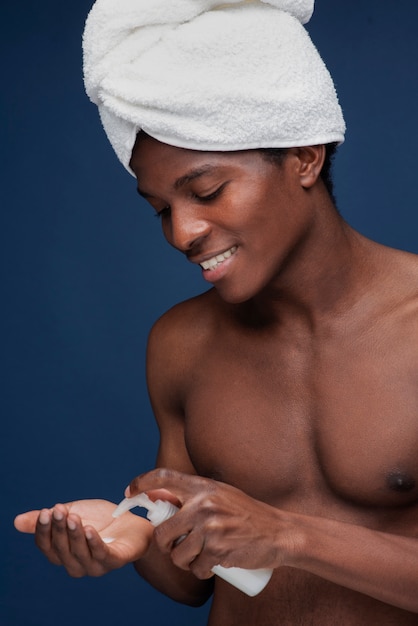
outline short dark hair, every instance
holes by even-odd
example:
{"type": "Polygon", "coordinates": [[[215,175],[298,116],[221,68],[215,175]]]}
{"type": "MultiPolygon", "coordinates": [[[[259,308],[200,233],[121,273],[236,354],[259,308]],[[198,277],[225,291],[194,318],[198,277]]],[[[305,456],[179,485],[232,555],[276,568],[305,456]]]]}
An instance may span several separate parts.
{"type": "MultiPolygon", "coordinates": [[[[333,160],[337,150],[338,144],[336,143],[325,144],[326,153],[324,163],[321,171],[320,176],[325,185],[328,192],[335,205],[334,188],[334,184],[332,176],[332,170],[333,160]]],[[[259,150],[266,158],[280,166],[283,162],[289,148],[264,148],[259,150]]]]}

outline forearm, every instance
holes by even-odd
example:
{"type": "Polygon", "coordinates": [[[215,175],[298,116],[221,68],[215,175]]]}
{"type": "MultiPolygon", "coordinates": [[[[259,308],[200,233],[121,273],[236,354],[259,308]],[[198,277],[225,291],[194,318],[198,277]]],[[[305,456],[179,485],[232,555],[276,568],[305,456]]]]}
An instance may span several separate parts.
{"type": "Polygon", "coordinates": [[[154,544],[151,544],[145,556],[133,564],[137,572],[154,587],[174,600],[178,602],[192,606],[200,606],[206,602],[211,595],[213,590],[213,579],[204,580],[200,580],[191,573],[176,567],[172,562],[168,555],[163,555],[154,544]]]}
{"type": "Polygon", "coordinates": [[[133,494],[164,487],[181,499],[183,505],[180,512],[156,529],[154,537],[163,552],[168,551],[176,538],[188,533],[195,540],[181,542],[172,555],[176,564],[190,564],[191,569],[202,579],[217,564],[253,569],[287,566],[306,571],[341,586],[410,612],[418,613],[418,538],[402,536],[373,530],[366,527],[320,517],[308,516],[276,508],[254,499],[232,486],[205,478],[159,469],[136,478],[130,485],[133,494]]]}
{"type": "Polygon", "coordinates": [[[378,600],[409,611],[418,613],[418,539],[400,536],[371,530],[363,527],[336,521],[313,517],[297,516],[295,536],[295,552],[288,565],[310,572],[340,585],[370,596],[378,600]]]}

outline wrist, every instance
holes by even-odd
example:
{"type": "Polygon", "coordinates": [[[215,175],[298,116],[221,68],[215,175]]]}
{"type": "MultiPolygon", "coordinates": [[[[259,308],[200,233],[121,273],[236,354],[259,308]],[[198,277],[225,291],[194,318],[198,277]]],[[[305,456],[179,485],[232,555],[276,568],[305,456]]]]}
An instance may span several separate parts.
{"type": "Polygon", "coordinates": [[[289,566],[290,567],[297,567],[304,557],[308,540],[308,533],[305,522],[305,516],[287,511],[278,510],[278,523],[276,527],[279,531],[276,531],[274,539],[275,555],[275,562],[273,567],[289,566]]]}

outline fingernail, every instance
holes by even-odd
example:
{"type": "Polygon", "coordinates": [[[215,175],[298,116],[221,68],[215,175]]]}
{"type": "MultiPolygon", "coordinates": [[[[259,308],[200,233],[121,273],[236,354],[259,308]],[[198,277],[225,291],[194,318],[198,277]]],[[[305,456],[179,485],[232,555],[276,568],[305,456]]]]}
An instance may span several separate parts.
{"type": "Polygon", "coordinates": [[[92,540],[93,536],[93,532],[92,534],[91,530],[86,530],[85,533],[86,538],[88,541],[92,540]]]}
{"type": "Polygon", "coordinates": [[[49,511],[45,510],[42,510],[40,513],[39,518],[39,522],[44,525],[46,525],[49,523],[50,519],[50,515],[49,511]]]}
{"type": "Polygon", "coordinates": [[[58,521],[62,521],[64,516],[62,512],[56,509],[54,509],[53,514],[54,520],[58,521]]]}
{"type": "Polygon", "coordinates": [[[76,530],[77,525],[76,524],[72,519],[68,519],[67,522],[67,527],[72,531],[76,530]]]}

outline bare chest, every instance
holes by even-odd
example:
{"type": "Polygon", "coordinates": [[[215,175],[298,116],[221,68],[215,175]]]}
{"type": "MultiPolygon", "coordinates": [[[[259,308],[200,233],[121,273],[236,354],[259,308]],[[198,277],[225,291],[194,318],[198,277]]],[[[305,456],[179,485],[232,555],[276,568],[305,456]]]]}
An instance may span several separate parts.
{"type": "Polygon", "coordinates": [[[253,496],[273,504],[296,506],[299,510],[319,514],[322,506],[339,505],[368,508],[384,507],[389,509],[418,503],[418,391],[412,366],[397,354],[342,345],[339,353],[326,349],[307,358],[302,350],[284,354],[272,349],[231,352],[226,345],[213,347],[202,359],[202,366],[194,370],[185,399],[185,439],[191,459],[199,473],[237,486],[253,496]]]}

